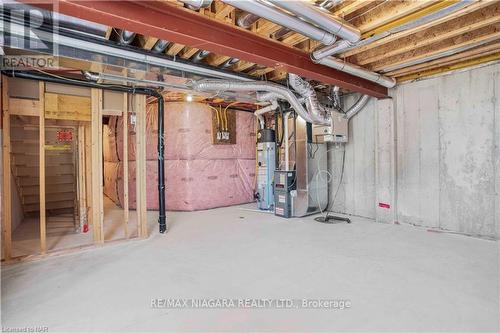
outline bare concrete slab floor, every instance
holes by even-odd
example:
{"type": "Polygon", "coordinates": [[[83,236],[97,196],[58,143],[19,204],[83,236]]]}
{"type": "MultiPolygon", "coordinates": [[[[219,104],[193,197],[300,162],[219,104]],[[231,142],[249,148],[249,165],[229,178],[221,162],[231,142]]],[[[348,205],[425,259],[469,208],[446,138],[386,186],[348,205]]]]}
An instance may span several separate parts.
{"type": "Polygon", "coordinates": [[[283,220],[270,215],[230,207],[200,212],[168,214],[170,230],[166,235],[156,234],[156,212],[148,212],[153,234],[150,239],[105,247],[101,249],[2,268],[2,327],[47,326],[50,331],[358,331],[499,331],[499,264],[498,243],[456,235],[432,233],[414,227],[381,224],[355,217],[352,224],[327,225],[314,222],[312,218],[283,220]],[[352,307],[343,310],[305,309],[151,309],[151,298],[188,298],[349,299],[352,307]]]}

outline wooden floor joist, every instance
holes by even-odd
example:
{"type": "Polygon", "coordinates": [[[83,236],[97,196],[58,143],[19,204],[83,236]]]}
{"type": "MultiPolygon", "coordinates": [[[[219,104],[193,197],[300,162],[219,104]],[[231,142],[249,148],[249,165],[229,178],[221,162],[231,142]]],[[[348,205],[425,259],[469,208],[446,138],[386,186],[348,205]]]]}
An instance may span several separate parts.
{"type": "Polygon", "coordinates": [[[398,66],[426,59],[433,60],[431,57],[443,55],[447,52],[453,52],[453,50],[459,50],[471,47],[477,47],[487,43],[493,42],[500,39],[500,29],[498,30],[494,27],[489,26],[487,29],[491,30],[486,33],[483,31],[479,31],[461,36],[453,40],[448,40],[439,47],[436,46],[423,48],[397,56],[390,60],[385,60],[371,64],[370,64],[369,68],[374,71],[392,71],[392,68],[398,66]],[[478,36],[475,35],[481,32],[482,34],[478,36]]]}
{"type": "Polygon", "coordinates": [[[500,42],[497,42],[490,44],[464,52],[459,53],[451,56],[441,58],[425,63],[403,68],[402,69],[387,73],[389,75],[395,77],[411,74],[426,69],[438,67],[446,65],[451,63],[463,61],[464,59],[475,58],[482,55],[487,55],[500,51],[500,42]]]}
{"type": "Polygon", "coordinates": [[[412,51],[418,48],[429,46],[447,39],[453,38],[464,34],[496,24],[500,22],[500,14],[492,13],[490,17],[478,17],[478,22],[460,22],[460,26],[456,26],[450,27],[447,32],[444,27],[439,26],[424,33],[420,33],[418,39],[416,38],[409,42],[399,40],[396,45],[387,48],[383,47],[375,49],[377,54],[371,56],[366,53],[361,54],[353,59],[348,60],[359,65],[364,65],[382,60],[393,56],[412,51]]]}
{"type": "Polygon", "coordinates": [[[465,68],[480,65],[486,63],[500,60],[500,52],[494,53],[494,54],[482,56],[477,58],[468,60],[437,68],[420,71],[417,73],[412,74],[403,76],[398,78],[398,82],[403,82],[427,77],[448,72],[465,68]]]}
{"type": "Polygon", "coordinates": [[[463,17],[476,11],[488,6],[492,5],[494,2],[486,0],[479,0],[466,7],[451,14],[432,21],[423,25],[419,26],[393,34],[379,40],[366,45],[361,46],[348,51],[342,53],[338,55],[341,58],[346,58],[381,46],[392,42],[405,37],[410,36],[419,32],[427,29],[444,23],[457,18],[463,17]]]}

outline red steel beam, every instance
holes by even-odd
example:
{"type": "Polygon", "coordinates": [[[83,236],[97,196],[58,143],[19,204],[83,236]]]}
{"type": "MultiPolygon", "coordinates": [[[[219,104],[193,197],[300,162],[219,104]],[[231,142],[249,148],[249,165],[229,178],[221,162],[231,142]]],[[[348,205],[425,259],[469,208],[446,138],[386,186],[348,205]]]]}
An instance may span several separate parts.
{"type": "MultiPolygon", "coordinates": [[[[114,0],[110,1],[74,0],[54,0],[54,10],[67,15],[110,26],[135,32],[146,36],[150,36],[228,56],[274,68],[279,69],[327,84],[337,85],[343,88],[381,98],[387,97],[387,88],[361,78],[321,65],[312,62],[308,53],[268,38],[263,37],[249,31],[227,23],[214,20],[196,12],[169,3],[165,1],[132,1],[114,0]]],[[[21,0],[22,2],[43,7],[44,0],[21,0]]]]}

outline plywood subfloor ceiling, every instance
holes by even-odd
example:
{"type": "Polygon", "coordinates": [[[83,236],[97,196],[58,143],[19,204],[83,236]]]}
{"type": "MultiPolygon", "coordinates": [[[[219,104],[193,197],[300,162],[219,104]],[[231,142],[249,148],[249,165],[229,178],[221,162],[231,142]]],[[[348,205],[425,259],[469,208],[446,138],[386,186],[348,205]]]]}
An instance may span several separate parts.
{"type": "MultiPolygon", "coordinates": [[[[473,2],[468,6],[437,20],[412,29],[388,36],[373,43],[350,50],[335,56],[346,61],[396,78],[401,82],[446,71],[500,59],[500,1],[483,0],[473,2]]],[[[393,27],[408,21],[410,17],[420,17],[438,8],[455,4],[454,0],[437,1],[433,0],[348,0],[330,9],[331,13],[344,19],[360,29],[364,38],[386,31],[393,27]]],[[[258,35],[277,40],[290,47],[297,48],[310,52],[321,45],[317,42],[292,31],[282,35],[283,27],[261,18],[248,29],[258,35]]],[[[244,61],[240,61],[228,68],[235,72],[242,72],[255,77],[275,81],[284,80],[287,72],[244,61]]],[[[234,25],[242,12],[218,0],[214,0],[210,8],[202,9],[198,12],[215,20],[223,21],[234,25]]],[[[172,43],[164,52],[171,56],[178,56],[184,59],[189,59],[199,50],[188,46],[172,43]]],[[[151,49],[158,40],[154,37],[138,35],[133,43],[145,49],[151,49]]],[[[220,66],[230,58],[221,54],[211,54],[202,61],[212,66],[220,66]]],[[[179,1],[169,1],[169,3],[183,6],[179,1]]]]}

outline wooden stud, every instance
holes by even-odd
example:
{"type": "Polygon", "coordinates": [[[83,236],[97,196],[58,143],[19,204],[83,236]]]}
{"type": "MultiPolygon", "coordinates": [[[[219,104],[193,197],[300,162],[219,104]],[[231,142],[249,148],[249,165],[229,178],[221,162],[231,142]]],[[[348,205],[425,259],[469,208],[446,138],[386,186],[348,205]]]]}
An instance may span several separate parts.
{"type": "Polygon", "coordinates": [[[3,153],[3,187],[2,200],[3,198],[2,207],[2,239],[4,259],[8,261],[11,257],[11,240],[12,236],[11,231],[12,214],[11,205],[11,157],[10,128],[9,98],[8,93],[8,80],[6,76],[2,76],[2,117],[3,133],[2,137],[3,153]]]}
{"type": "Polygon", "coordinates": [[[113,29],[113,27],[107,27],[106,33],[105,35],[105,39],[108,40],[110,39],[113,29]]]}
{"type": "Polygon", "coordinates": [[[169,47],[167,51],[167,54],[171,56],[175,56],[176,55],[183,49],[184,49],[185,45],[180,44],[176,43],[175,43],[169,47]]]}
{"type": "Polygon", "coordinates": [[[40,246],[41,254],[46,254],[47,250],[46,239],[46,193],[45,185],[46,181],[45,176],[45,84],[42,80],[39,83],[39,108],[40,106],[39,115],[39,193],[40,235],[40,246]]]}
{"type": "Polygon", "coordinates": [[[92,202],[93,228],[94,241],[96,244],[100,244],[104,243],[103,224],[103,200],[102,157],[102,90],[93,88],[91,91],[91,109],[92,107],[91,134],[92,160],[92,202]]]}
{"type": "Polygon", "coordinates": [[[231,6],[223,3],[221,9],[218,10],[215,16],[215,19],[220,20],[224,20],[234,9],[235,8],[231,6]]]}
{"type": "Polygon", "coordinates": [[[92,155],[91,150],[92,152],[91,141],[91,128],[90,124],[86,124],[84,128],[85,152],[85,166],[84,164],[85,172],[86,204],[86,209],[87,223],[89,226],[93,224],[93,215],[91,203],[92,203],[92,159],[92,155]]]}
{"type": "Polygon", "coordinates": [[[147,239],[148,235],[146,209],[146,97],[143,95],[134,95],[134,109],[136,113],[136,207],[138,226],[138,237],[147,239]]]}
{"type": "Polygon", "coordinates": [[[222,55],[219,55],[211,53],[205,59],[205,61],[209,64],[213,66],[218,66],[225,62],[226,60],[230,59],[230,57],[222,55]]]}
{"type": "Polygon", "coordinates": [[[80,228],[87,223],[87,204],[86,200],[87,198],[86,189],[86,185],[85,154],[85,128],[83,125],[79,125],[78,128],[78,184],[77,182],[78,190],[78,207],[80,222],[80,228]]]}
{"type": "Polygon", "coordinates": [[[128,171],[128,94],[124,92],[123,115],[123,162],[122,160],[123,168],[123,179],[124,193],[123,198],[124,220],[125,238],[129,239],[129,206],[128,171]]]}
{"type": "Polygon", "coordinates": [[[188,59],[192,57],[199,49],[190,47],[186,47],[180,54],[180,57],[184,59],[188,59]]]}
{"type": "Polygon", "coordinates": [[[150,50],[151,50],[158,40],[158,38],[152,37],[146,37],[140,36],[141,44],[143,49],[150,50]]]}

